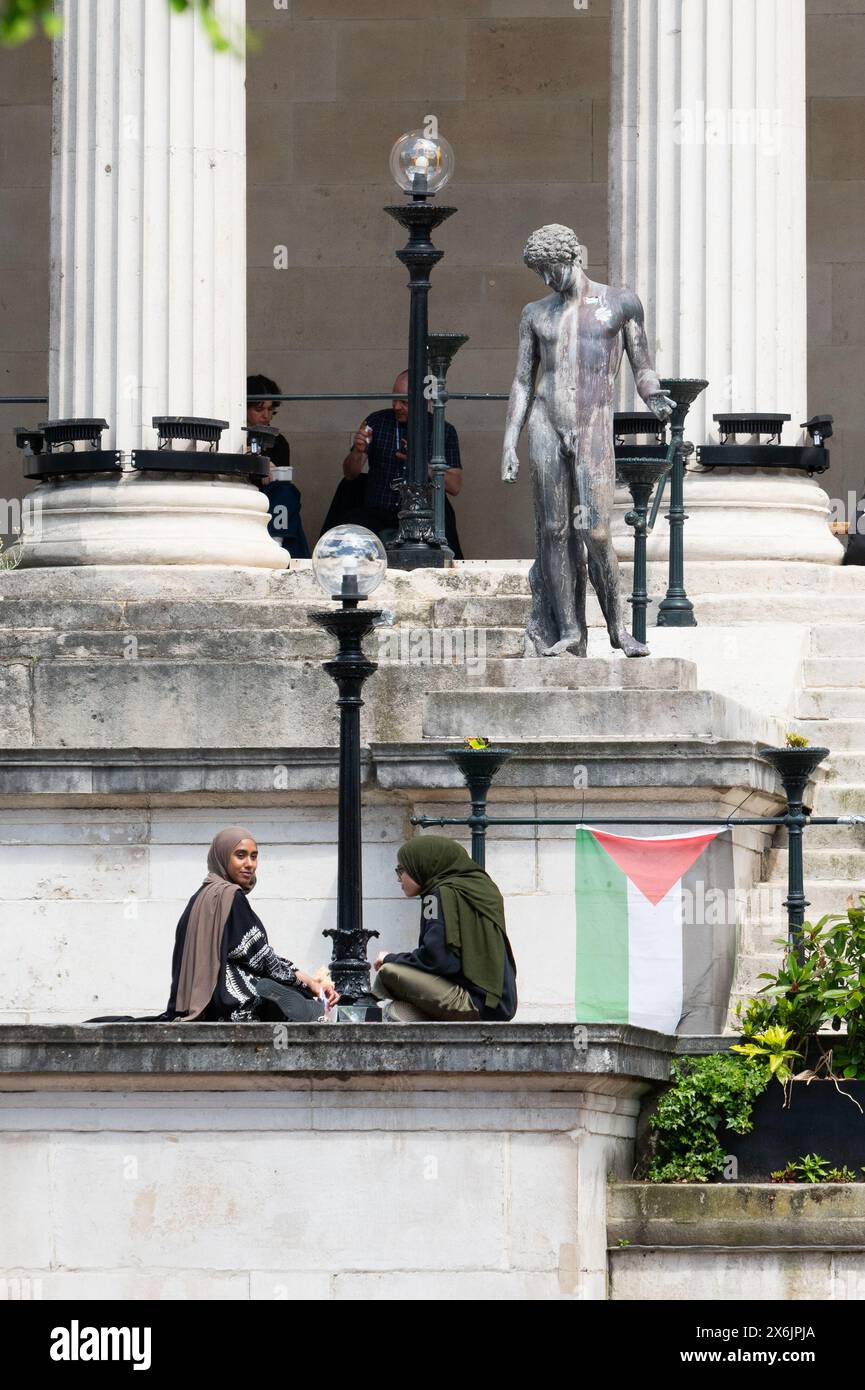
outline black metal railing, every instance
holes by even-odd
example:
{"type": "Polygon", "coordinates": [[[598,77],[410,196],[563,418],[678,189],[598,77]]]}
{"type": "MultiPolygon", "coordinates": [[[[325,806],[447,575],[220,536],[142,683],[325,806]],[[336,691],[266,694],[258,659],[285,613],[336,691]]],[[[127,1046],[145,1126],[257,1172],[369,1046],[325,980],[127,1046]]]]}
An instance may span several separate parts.
{"type": "Polygon", "coordinates": [[[850,825],[865,823],[865,817],[855,816],[825,817],[813,816],[803,800],[809,780],[815,769],[830,754],[827,748],[802,748],[764,749],[760,756],[779,773],[787,799],[787,809],[782,816],[739,817],[734,813],[727,817],[623,816],[586,818],[585,812],[553,817],[524,816],[508,817],[490,815],[487,809],[487,797],[494,777],[515,753],[511,749],[489,747],[485,749],[448,749],[448,754],[460,769],[470,794],[471,811],[467,816],[448,817],[412,816],[411,823],[421,828],[464,826],[471,830],[472,840],[471,856],[480,867],[485,867],[486,834],[489,826],[561,826],[565,825],[650,826],[715,826],[732,829],[742,826],[785,827],[788,833],[788,871],[787,896],[782,904],[787,910],[789,943],[801,959],[803,950],[801,929],[809,903],[804,892],[803,834],[806,827],[812,825],[850,825]]]}

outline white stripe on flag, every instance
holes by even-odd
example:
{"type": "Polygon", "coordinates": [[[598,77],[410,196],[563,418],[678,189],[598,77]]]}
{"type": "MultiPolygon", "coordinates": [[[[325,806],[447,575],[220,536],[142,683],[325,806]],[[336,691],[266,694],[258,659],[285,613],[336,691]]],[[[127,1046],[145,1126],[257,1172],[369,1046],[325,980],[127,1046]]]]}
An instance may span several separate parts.
{"type": "Polygon", "coordinates": [[[634,1025],[674,1034],[681,1016],[683,1003],[682,885],[679,879],[666,895],[654,906],[629,878],[627,882],[629,947],[629,1022],[634,1025]]]}

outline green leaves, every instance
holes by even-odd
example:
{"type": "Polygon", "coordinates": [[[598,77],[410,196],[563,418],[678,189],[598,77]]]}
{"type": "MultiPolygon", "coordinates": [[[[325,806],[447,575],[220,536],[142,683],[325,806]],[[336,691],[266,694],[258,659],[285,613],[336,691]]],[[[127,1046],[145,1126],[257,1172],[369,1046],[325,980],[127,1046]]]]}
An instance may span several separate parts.
{"type": "MultiPolygon", "coordinates": [[[[40,31],[49,38],[58,38],[62,33],[62,19],[54,10],[54,0],[0,0],[0,46],[14,46],[23,43],[37,35],[40,31]]],[[[167,0],[172,9],[178,12],[195,9],[215,51],[241,53],[247,38],[243,33],[229,35],[225,33],[215,13],[213,0],[167,0]]],[[[156,0],[147,0],[148,4],[156,0]]]]}
{"type": "Polygon", "coordinates": [[[783,1028],[779,1025],[772,1025],[753,1035],[753,1040],[743,1044],[732,1045],[730,1050],[743,1055],[750,1059],[761,1058],[768,1063],[770,1075],[774,1077],[782,1084],[791,1078],[792,1072],[788,1059],[802,1056],[799,1052],[786,1046],[792,1035],[792,1030],[783,1028]]]}
{"type": "Polygon", "coordinates": [[[807,1154],[798,1160],[788,1162],[783,1169],[772,1172],[770,1181],[777,1182],[840,1183],[859,1182],[863,1180],[845,1164],[840,1167],[831,1167],[828,1160],[817,1154],[807,1154]]]}
{"type": "Polygon", "coordinates": [[[847,1079],[865,1079],[865,894],[855,906],[851,897],[845,914],[827,915],[814,924],[806,923],[802,927],[803,961],[788,949],[779,971],[759,977],[767,982],[738,1018],[746,1042],[736,1049],[751,1058],[780,1054],[773,1072],[782,1081],[791,1074],[785,1065],[784,1048],[773,1047],[760,1038],[760,1034],[773,1027],[785,1028],[796,1041],[792,1055],[807,1055],[809,1043],[813,1054],[814,1040],[821,1030],[830,1027],[841,1036],[819,1063],[847,1079]]]}
{"type": "Polygon", "coordinates": [[[40,30],[50,37],[56,37],[62,30],[62,20],[54,13],[53,0],[4,0],[0,9],[0,44],[7,46],[15,46],[25,42],[37,34],[40,30]]]}
{"type": "Polygon", "coordinates": [[[672,1063],[673,1084],[661,1099],[649,1123],[655,1134],[655,1156],[648,1172],[649,1181],[662,1182],[674,1181],[707,1182],[722,1174],[727,1157],[716,1134],[725,1127],[741,1135],[750,1131],[752,1104],[768,1083],[770,1073],[765,1061],[741,1059],[722,1052],[700,1057],[684,1057],[672,1063]]]}

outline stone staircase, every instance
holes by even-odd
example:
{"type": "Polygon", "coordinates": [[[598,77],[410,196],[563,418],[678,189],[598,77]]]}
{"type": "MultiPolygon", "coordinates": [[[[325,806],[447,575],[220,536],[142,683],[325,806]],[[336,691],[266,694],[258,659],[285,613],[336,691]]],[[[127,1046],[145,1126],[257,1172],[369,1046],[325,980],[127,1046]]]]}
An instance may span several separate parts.
{"type": "MultiPolygon", "coordinates": [[[[816,746],[827,746],[832,751],[823,776],[815,785],[813,813],[821,816],[865,814],[865,622],[857,625],[834,621],[811,629],[809,650],[802,667],[803,682],[792,727],[816,746]]],[[[812,921],[825,914],[844,911],[848,897],[865,891],[865,826],[814,826],[805,831],[804,850],[805,889],[809,904],[806,915],[812,921]]],[[[766,852],[764,881],[750,893],[746,918],[740,925],[740,952],[733,998],[748,996],[764,982],[757,979],[760,972],[775,967],[782,951],[777,939],[786,935],[786,916],[782,903],[786,895],[788,858],[784,843],[766,852]]]]}

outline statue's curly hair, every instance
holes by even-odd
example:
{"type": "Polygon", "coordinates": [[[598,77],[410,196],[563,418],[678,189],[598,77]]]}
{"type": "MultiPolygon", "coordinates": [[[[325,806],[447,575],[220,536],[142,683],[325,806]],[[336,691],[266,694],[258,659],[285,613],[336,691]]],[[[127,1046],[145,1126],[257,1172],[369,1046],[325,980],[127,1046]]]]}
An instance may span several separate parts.
{"type": "Polygon", "coordinates": [[[523,253],[524,261],[529,268],[536,269],[542,265],[558,263],[583,265],[583,249],[575,232],[562,224],[548,224],[532,233],[527,240],[523,253]]]}

